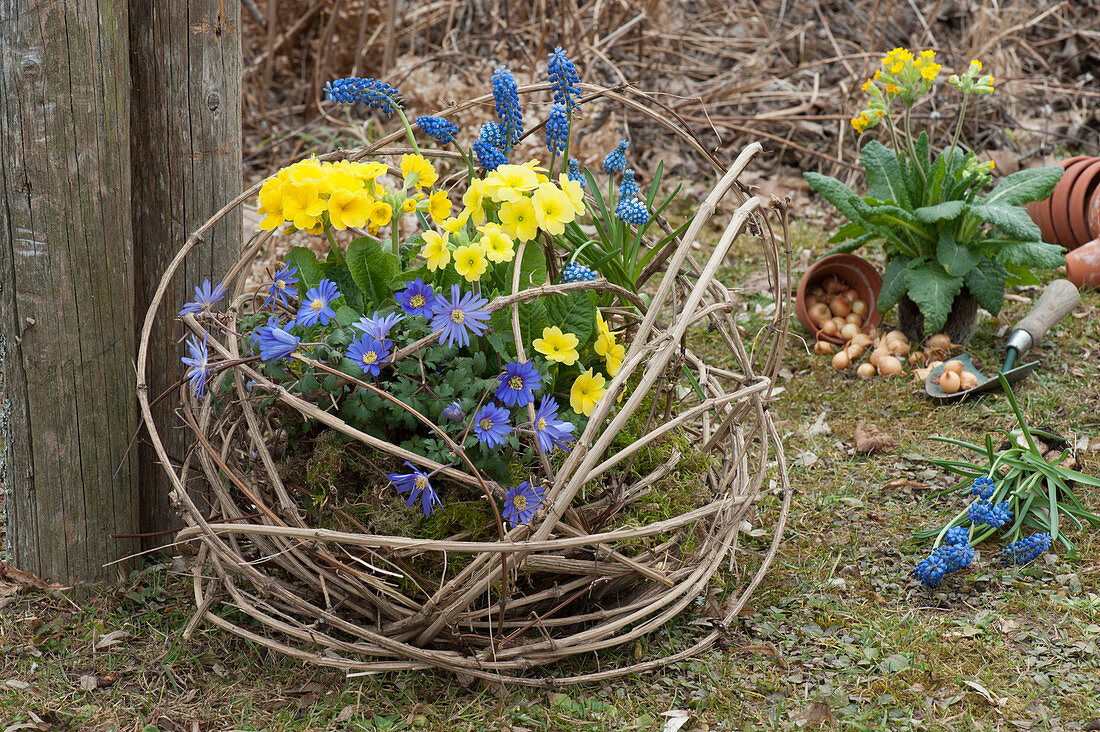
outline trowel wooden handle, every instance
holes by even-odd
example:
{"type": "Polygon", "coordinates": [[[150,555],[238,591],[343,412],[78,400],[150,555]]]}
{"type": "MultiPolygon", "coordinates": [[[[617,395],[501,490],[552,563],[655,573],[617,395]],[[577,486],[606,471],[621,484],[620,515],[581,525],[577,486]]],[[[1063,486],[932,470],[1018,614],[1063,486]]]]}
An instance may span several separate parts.
{"type": "Polygon", "coordinates": [[[1058,279],[1051,282],[1045,289],[1030,313],[1017,323],[1014,329],[1025,330],[1031,336],[1033,344],[1038,344],[1052,326],[1060,321],[1080,304],[1080,295],[1074,284],[1065,279],[1058,279]]]}

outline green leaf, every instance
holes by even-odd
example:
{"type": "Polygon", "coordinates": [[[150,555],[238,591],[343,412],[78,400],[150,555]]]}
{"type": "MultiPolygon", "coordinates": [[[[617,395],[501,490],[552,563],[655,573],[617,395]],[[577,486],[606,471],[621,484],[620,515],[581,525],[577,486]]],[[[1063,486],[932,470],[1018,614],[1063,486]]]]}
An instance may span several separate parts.
{"type": "Polygon", "coordinates": [[[1041,231],[1023,208],[998,204],[977,204],[970,207],[970,211],[985,221],[995,226],[1010,237],[1027,241],[1041,241],[1041,231]]]}
{"type": "Polygon", "coordinates": [[[967,273],[965,280],[966,286],[975,297],[983,308],[995,316],[1000,311],[1003,301],[1006,279],[1008,274],[1003,265],[995,259],[983,259],[967,273]]]}
{"type": "Polygon", "coordinates": [[[982,199],[982,203],[987,205],[997,203],[1002,205],[1017,206],[1030,202],[1047,199],[1064,173],[1064,169],[1058,165],[1051,167],[1025,169],[1009,175],[1002,179],[987,196],[982,199]]]}
{"type": "Polygon", "coordinates": [[[938,263],[928,262],[921,266],[908,270],[905,275],[909,297],[917,304],[925,319],[924,326],[925,332],[932,333],[942,329],[951,310],[954,299],[963,286],[963,278],[950,276],[938,263]]]}
{"type": "Polygon", "coordinates": [[[929,244],[933,244],[937,241],[934,232],[916,218],[910,211],[890,203],[884,203],[872,200],[855,200],[852,205],[867,224],[869,229],[873,226],[889,241],[900,241],[899,230],[907,230],[929,244]]]}
{"type": "Polygon", "coordinates": [[[996,259],[1003,263],[1029,267],[1052,269],[1065,264],[1065,258],[1059,246],[1040,241],[1019,241],[1007,240],[996,250],[996,259]]]}
{"type": "Polygon", "coordinates": [[[980,260],[980,255],[965,246],[960,246],[955,240],[950,229],[944,229],[940,234],[936,257],[938,262],[942,265],[948,274],[957,277],[965,277],[980,260]]]}
{"type": "Polygon", "coordinates": [[[942,221],[950,221],[955,219],[967,209],[967,205],[964,201],[947,201],[933,206],[929,206],[918,208],[913,212],[915,217],[920,221],[924,223],[936,223],[942,221]]]}
{"type": "Polygon", "coordinates": [[[545,297],[546,310],[549,322],[559,327],[565,332],[571,332],[579,338],[579,347],[583,347],[588,341],[591,336],[595,326],[595,306],[592,293],[582,291],[558,295],[553,295],[545,297]]]}
{"type": "Polygon", "coordinates": [[[353,279],[363,296],[365,308],[382,306],[392,299],[393,291],[391,284],[400,267],[397,256],[382,249],[377,242],[364,237],[354,240],[348,247],[346,256],[348,268],[353,279]]]}
{"type": "Polygon", "coordinates": [[[844,242],[850,239],[857,238],[866,234],[866,231],[863,226],[856,222],[850,221],[842,226],[833,236],[828,239],[828,243],[833,243],[844,242]]]}
{"type": "Polygon", "coordinates": [[[319,262],[312,250],[302,246],[296,246],[291,249],[286,258],[286,264],[297,268],[299,279],[297,284],[299,293],[299,299],[304,299],[304,294],[310,289],[317,286],[324,277],[323,263],[319,262]]]}
{"type": "Polygon", "coordinates": [[[335,318],[339,325],[346,328],[360,319],[363,311],[357,311],[347,305],[343,305],[336,308],[335,313],[335,318]]]}
{"type": "Polygon", "coordinates": [[[875,139],[863,146],[861,157],[861,162],[866,171],[869,196],[885,201],[891,201],[904,208],[910,207],[910,199],[897,155],[875,139]]]}
{"type": "Polygon", "coordinates": [[[906,291],[905,274],[911,261],[908,257],[897,255],[887,263],[877,303],[877,310],[882,313],[891,309],[906,291]]]}
{"type": "Polygon", "coordinates": [[[854,239],[849,240],[830,249],[826,254],[843,253],[850,253],[858,249],[869,241],[873,241],[882,238],[873,233],[865,233],[854,239]]]}
{"type": "Polygon", "coordinates": [[[347,266],[343,264],[342,256],[338,261],[325,261],[324,268],[325,276],[336,284],[340,293],[349,307],[360,312],[364,312],[363,295],[353,278],[347,266]]]}
{"type": "Polygon", "coordinates": [[[537,241],[527,242],[521,266],[520,289],[525,289],[530,286],[539,286],[545,284],[547,280],[547,272],[545,255],[542,248],[537,241]]]}
{"type": "Polygon", "coordinates": [[[859,212],[854,208],[854,202],[861,199],[849,188],[837,179],[814,172],[805,172],[803,175],[810,187],[832,204],[850,221],[862,223],[862,218],[859,212]]]}

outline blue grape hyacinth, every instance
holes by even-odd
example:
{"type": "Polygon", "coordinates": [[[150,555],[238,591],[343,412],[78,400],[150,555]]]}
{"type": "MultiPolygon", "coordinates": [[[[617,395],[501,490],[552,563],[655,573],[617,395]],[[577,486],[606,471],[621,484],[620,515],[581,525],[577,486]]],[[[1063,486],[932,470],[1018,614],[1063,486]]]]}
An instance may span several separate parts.
{"type": "Polygon", "coordinates": [[[400,92],[394,87],[385,82],[371,78],[349,77],[328,82],[324,88],[327,100],[347,104],[362,103],[383,113],[387,118],[392,115],[394,109],[401,106],[401,99],[400,92]]]}
{"type": "Polygon", "coordinates": [[[608,173],[620,173],[626,169],[626,162],[625,155],[630,143],[626,140],[621,140],[615,149],[604,158],[602,165],[604,171],[608,173]]]}
{"type": "Polygon", "coordinates": [[[1052,536],[1044,531],[1010,544],[1002,549],[1002,556],[1004,561],[1019,564],[1027,564],[1045,553],[1050,547],[1052,543],[1052,536]]]}
{"type": "Polygon", "coordinates": [[[561,46],[557,46],[549,56],[547,67],[548,77],[552,86],[554,102],[563,106],[568,110],[576,106],[581,96],[581,91],[579,85],[579,77],[574,63],[569,60],[561,46]]]}
{"type": "Polygon", "coordinates": [[[994,481],[988,477],[979,477],[974,480],[970,493],[987,500],[992,497],[996,489],[994,481]]]}
{"type": "Polygon", "coordinates": [[[632,168],[628,168],[624,170],[619,189],[619,195],[620,199],[630,199],[639,198],[640,194],[640,189],[635,179],[635,175],[632,168]]]}
{"type": "Polygon", "coordinates": [[[1008,501],[993,505],[990,501],[980,498],[972,503],[968,509],[968,517],[973,525],[986,524],[998,528],[1007,524],[1014,517],[1008,501]]]}
{"type": "Polygon", "coordinates": [[[598,276],[596,272],[589,267],[573,262],[564,266],[561,272],[560,283],[569,283],[595,280],[598,276]]]}
{"type": "Polygon", "coordinates": [[[518,142],[523,131],[523,115],[518,96],[518,86],[512,72],[505,66],[500,66],[493,73],[490,80],[492,85],[496,111],[505,143],[504,152],[508,151],[518,142]]]}
{"type": "Polygon", "coordinates": [[[545,127],[546,142],[548,150],[554,155],[559,155],[565,152],[569,135],[569,124],[564,105],[555,104],[551,107],[545,127]]]}
{"type": "Polygon", "coordinates": [[[944,533],[943,544],[949,546],[969,543],[969,533],[968,529],[962,526],[957,526],[949,529],[944,533]]]}
{"type": "Polygon", "coordinates": [[[459,130],[457,126],[442,117],[434,116],[420,116],[415,118],[414,122],[424,133],[441,145],[445,145],[453,141],[459,130]]]}
{"type": "Polygon", "coordinates": [[[930,556],[920,561],[913,570],[914,576],[928,587],[935,587],[942,580],[945,575],[959,571],[968,567],[972,563],[974,556],[974,550],[968,543],[951,545],[942,545],[933,550],[930,556]]]}
{"type": "Polygon", "coordinates": [[[581,169],[579,161],[577,158],[570,158],[568,162],[568,167],[567,176],[569,180],[579,183],[583,189],[587,189],[587,181],[581,169]]]}
{"type": "Polygon", "coordinates": [[[472,147],[480,165],[487,171],[491,172],[496,170],[501,165],[507,164],[508,160],[505,153],[506,143],[499,125],[495,122],[489,122],[482,126],[478,137],[474,142],[472,147]]]}
{"type": "Polygon", "coordinates": [[[649,213],[644,202],[638,199],[621,198],[616,205],[615,210],[615,215],[621,220],[628,224],[643,225],[649,221],[649,213]]]}

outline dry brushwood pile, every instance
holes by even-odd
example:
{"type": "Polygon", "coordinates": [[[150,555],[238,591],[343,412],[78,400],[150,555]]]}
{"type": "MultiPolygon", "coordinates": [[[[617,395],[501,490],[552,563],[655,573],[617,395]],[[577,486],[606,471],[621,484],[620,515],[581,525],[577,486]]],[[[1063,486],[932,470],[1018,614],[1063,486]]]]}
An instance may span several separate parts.
{"type": "MultiPolygon", "coordinates": [[[[153,424],[144,383],[138,392],[150,437],[174,484],[173,496],[186,524],[177,541],[198,543],[193,585],[198,610],[187,632],[204,620],[268,647],[310,662],[363,672],[434,668],[491,680],[546,686],[610,678],[688,657],[716,642],[765,575],[781,539],[791,499],[779,436],[768,409],[787,331],[788,309],[781,305],[747,350],[735,320],[741,306],[715,274],[739,236],[759,239],[774,291],[781,292],[779,242],[786,237],[786,205],[761,206],[739,180],[762,147],[751,144],[730,164],[723,164],[648,96],[581,84],[516,86],[504,71],[493,82],[524,95],[563,94],[548,123],[549,166],[486,163],[482,179],[452,151],[419,149],[410,125],[359,150],[306,159],[241,195],[193,234],[164,276],[144,324],[137,368],[144,375],[150,334],[167,286],[202,233],[260,192],[261,211],[277,220],[251,240],[226,278],[227,310],[214,312],[222,293],[207,283],[181,315],[193,335],[181,415],[197,441],[182,465],[168,460],[159,435],[181,425],[153,424]],[[566,107],[611,101],[698,153],[718,183],[679,227],[662,217],[657,176],[647,196],[622,164],[625,142],[605,162],[604,171],[621,171],[618,206],[609,181],[606,203],[591,170],[565,172],[551,140],[567,146],[566,107]],[[695,643],[663,658],[582,674],[531,675],[535,667],[629,642],[658,629],[715,588],[712,579],[722,567],[723,609],[695,643]],[[341,191],[330,193],[325,214],[299,206],[302,175],[347,176],[350,171],[368,175],[374,204],[387,206],[385,222],[351,224],[355,209],[341,191]],[[323,228],[332,245],[326,261],[298,247],[267,290],[248,284],[254,257],[271,246],[284,218],[296,229],[323,228]],[[361,318],[357,340],[341,335],[358,313],[324,293],[337,282],[345,302],[370,301],[370,289],[394,287],[403,311],[361,318]],[[489,391],[445,406],[435,395],[447,386],[435,376],[460,363],[476,364],[459,380],[476,386],[479,367],[491,376],[489,391]],[[466,243],[451,252],[427,215],[460,244],[475,235],[473,221],[487,215],[480,242],[515,233],[490,267],[466,243]],[[699,262],[699,236],[722,201],[737,207],[716,246],[699,262]],[[533,240],[509,225],[508,206],[528,205],[534,200],[544,234],[533,240]],[[747,519],[771,535],[746,564],[738,559],[738,536],[747,519]],[[598,255],[597,229],[634,248],[613,267],[598,255]],[[435,362],[432,354],[477,317],[491,326],[435,362]],[[445,328],[416,318],[413,291],[435,298],[435,317],[454,318],[445,328]],[[402,242],[402,210],[430,229],[402,242]],[[531,396],[518,400],[529,376],[546,391],[537,414],[531,396]],[[371,278],[377,263],[412,268],[405,277],[371,278]],[[339,486],[334,465],[355,460],[364,468],[339,486]],[[514,440],[524,419],[539,446],[525,452],[514,440]],[[565,192],[592,218],[583,228],[574,223],[565,192]],[[568,388],[567,372],[579,352],[589,367],[568,388]],[[492,399],[520,407],[498,434],[492,420],[508,413],[492,399]],[[760,498],[774,488],[780,504],[766,515],[757,511],[760,498]],[[719,366],[702,355],[705,341],[728,352],[719,366]],[[542,316],[582,335],[531,327],[542,316]],[[328,301],[336,308],[325,332],[316,321],[328,301]],[[553,398],[564,389],[571,408],[558,417],[553,398]],[[447,195],[468,205],[461,217],[451,217],[447,195]],[[517,182],[542,170],[534,195],[517,182]],[[296,324],[279,325],[300,300],[296,324]],[[350,243],[344,238],[359,225],[369,230],[350,243]],[[507,369],[484,362],[506,353],[507,369]],[[590,366],[606,359],[607,380],[590,366]]],[[[372,103],[405,119],[388,88],[371,83],[372,103]]],[[[445,125],[418,117],[417,127],[445,145],[455,138],[445,125]]],[[[456,105],[456,112],[483,107],[491,96],[456,105]]]]}
{"type": "MultiPolygon", "coordinates": [[[[571,47],[584,81],[609,86],[629,84],[655,94],[713,150],[737,150],[754,140],[763,140],[769,156],[745,176],[768,193],[804,188],[799,174],[803,169],[854,177],[859,149],[849,121],[863,94],[855,80],[868,77],[888,49],[913,46],[937,50],[946,67],[962,67],[979,57],[998,81],[999,94],[971,108],[964,136],[976,149],[993,151],[999,171],[1040,164],[1058,148],[1096,145],[1100,131],[1095,77],[1100,70],[1100,15],[1096,1],[991,3],[972,0],[765,0],[756,3],[565,0],[526,3],[435,1],[419,3],[355,0],[284,0],[246,5],[244,24],[245,151],[253,175],[261,176],[302,155],[323,128],[342,130],[349,138],[365,140],[376,131],[323,109],[324,80],[350,75],[379,77],[407,91],[413,106],[429,110],[441,100],[470,98],[498,62],[530,69],[558,44],[571,47]]],[[[674,155],[649,145],[651,125],[633,119],[628,131],[624,116],[610,104],[586,108],[593,127],[577,148],[582,160],[630,133],[638,172],[650,172],[658,159],[692,177],[710,173],[690,152],[674,155]]],[[[931,101],[914,110],[915,119],[934,137],[943,132],[957,110],[931,101]]]]}

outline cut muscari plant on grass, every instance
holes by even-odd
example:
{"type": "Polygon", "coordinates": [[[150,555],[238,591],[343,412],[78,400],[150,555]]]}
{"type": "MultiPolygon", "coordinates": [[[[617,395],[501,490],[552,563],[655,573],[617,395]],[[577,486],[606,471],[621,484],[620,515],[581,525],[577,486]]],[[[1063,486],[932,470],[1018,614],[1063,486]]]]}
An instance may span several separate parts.
{"type": "Polygon", "coordinates": [[[886,268],[877,306],[884,313],[907,294],[924,316],[924,333],[932,333],[944,327],[956,296],[965,288],[992,314],[1000,310],[1006,285],[1039,283],[1029,268],[1051,269],[1065,263],[1060,248],[1042,241],[1039,230],[1021,206],[1048,197],[1062,174],[1060,166],[1022,170],[1002,178],[988,193],[993,163],[978,163],[974,151],[962,152],[960,135],[970,95],[993,93],[993,76],[983,74],[981,62],[973,60],[964,73],[950,76],[948,83],[964,95],[953,137],[938,153],[926,132],[914,135],[912,120],[914,105],[932,94],[941,68],[931,50],[915,53],[899,48],[888,53],[873,76],[864,83],[868,106],[850,121],[859,134],[883,123],[893,149],[874,139],[863,145],[860,162],[866,176],[867,196],[860,196],[837,179],[809,171],[804,174],[811,187],[837,208],[849,221],[829,240],[838,244],[831,252],[848,252],[881,241],[886,257],[886,268]]]}
{"type": "Polygon", "coordinates": [[[1036,444],[1036,437],[1060,439],[1055,435],[1028,427],[1007,381],[1000,375],[1002,385],[1017,421],[1017,430],[999,430],[1008,445],[995,451],[993,435],[987,435],[984,446],[952,438],[937,437],[933,439],[963,448],[981,456],[980,462],[932,459],[934,464],[964,478],[954,489],[974,496],[972,502],[942,527],[916,533],[917,539],[935,538],[932,555],[918,563],[913,574],[926,585],[935,586],[945,575],[966,568],[973,559],[973,547],[996,536],[1007,544],[1000,550],[1003,561],[1019,564],[1030,562],[1049,549],[1054,541],[1061,542],[1071,559],[1077,555],[1076,547],[1064,531],[1067,520],[1077,529],[1100,526],[1100,517],[1084,508],[1070,487],[1071,483],[1098,487],[1100,480],[1062,465],[1063,453],[1049,463],[1036,444]]]}

